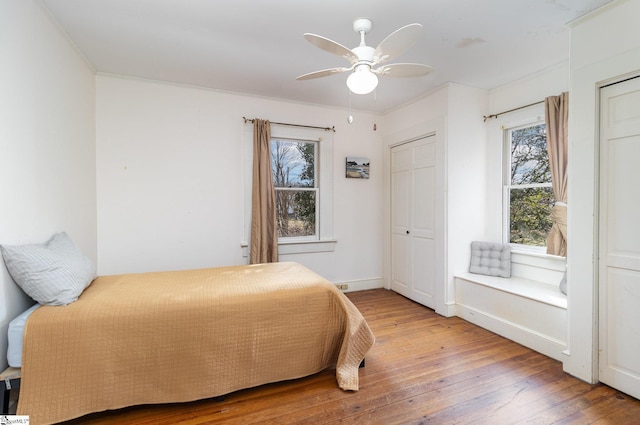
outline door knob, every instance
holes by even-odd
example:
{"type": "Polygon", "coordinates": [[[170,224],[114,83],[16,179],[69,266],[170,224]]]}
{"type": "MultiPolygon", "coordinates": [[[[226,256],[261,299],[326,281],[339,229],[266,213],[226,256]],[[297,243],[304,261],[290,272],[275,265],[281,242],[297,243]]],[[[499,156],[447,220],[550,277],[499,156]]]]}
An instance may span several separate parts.
{"type": "Polygon", "coordinates": [[[410,233],[408,229],[406,232],[406,234],[409,234],[410,233]]]}

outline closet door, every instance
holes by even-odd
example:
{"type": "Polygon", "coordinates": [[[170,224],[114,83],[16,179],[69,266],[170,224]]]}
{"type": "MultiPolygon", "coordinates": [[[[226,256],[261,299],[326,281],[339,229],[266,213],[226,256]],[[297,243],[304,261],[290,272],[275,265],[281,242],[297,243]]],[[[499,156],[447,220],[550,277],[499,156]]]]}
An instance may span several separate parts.
{"type": "Polygon", "coordinates": [[[600,137],[599,280],[599,371],[600,381],[640,399],[640,226],[638,222],[640,215],[640,77],[601,89],[600,137]]]}
{"type": "Polygon", "coordinates": [[[435,274],[434,248],[435,244],[435,179],[436,173],[435,152],[435,136],[423,138],[391,148],[391,258],[391,289],[419,303],[431,308],[435,308],[434,288],[435,274]]]}

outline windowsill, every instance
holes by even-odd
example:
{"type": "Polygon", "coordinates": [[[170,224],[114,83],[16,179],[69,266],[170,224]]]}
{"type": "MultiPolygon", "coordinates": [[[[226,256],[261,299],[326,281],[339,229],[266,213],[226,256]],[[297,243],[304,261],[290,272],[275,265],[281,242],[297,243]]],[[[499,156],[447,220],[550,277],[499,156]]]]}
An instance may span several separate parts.
{"type": "MultiPolygon", "coordinates": [[[[337,240],[333,239],[325,239],[323,240],[295,241],[279,242],[278,247],[278,255],[286,255],[307,253],[328,252],[334,252],[337,240]]],[[[249,244],[246,242],[242,242],[241,245],[243,257],[249,257],[249,244]]]]}
{"type": "Polygon", "coordinates": [[[512,254],[516,254],[534,257],[541,258],[549,259],[550,260],[566,262],[566,257],[553,255],[538,251],[530,250],[525,249],[527,248],[516,247],[512,247],[511,252],[512,254]]]}
{"type": "MultiPolygon", "coordinates": [[[[547,269],[563,273],[566,269],[566,258],[564,257],[551,255],[544,253],[530,251],[526,250],[512,249],[511,256],[512,268],[514,263],[535,268],[547,269]]],[[[538,280],[534,277],[530,276],[523,276],[531,279],[538,280]]]]}

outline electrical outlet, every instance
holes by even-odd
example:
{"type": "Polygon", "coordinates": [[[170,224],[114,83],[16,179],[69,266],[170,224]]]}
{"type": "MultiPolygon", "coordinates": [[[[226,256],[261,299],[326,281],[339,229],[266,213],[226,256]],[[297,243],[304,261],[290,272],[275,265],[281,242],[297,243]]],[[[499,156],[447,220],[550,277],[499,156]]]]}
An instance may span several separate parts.
{"type": "Polygon", "coordinates": [[[336,287],[341,290],[347,290],[348,288],[348,284],[336,284],[336,287]]]}

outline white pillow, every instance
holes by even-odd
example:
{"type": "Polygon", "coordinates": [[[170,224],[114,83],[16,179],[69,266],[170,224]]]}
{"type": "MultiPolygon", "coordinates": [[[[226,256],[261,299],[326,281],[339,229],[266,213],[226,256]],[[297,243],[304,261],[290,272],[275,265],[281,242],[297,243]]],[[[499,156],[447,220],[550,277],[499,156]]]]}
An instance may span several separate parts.
{"type": "Polygon", "coordinates": [[[0,246],[5,263],[12,278],[29,296],[42,305],[66,305],[76,300],[83,291],[96,277],[96,270],[91,261],[79,251],[67,234],[63,232],[53,235],[47,242],[40,244],[17,245],[13,246],[6,245],[0,246]]]}

